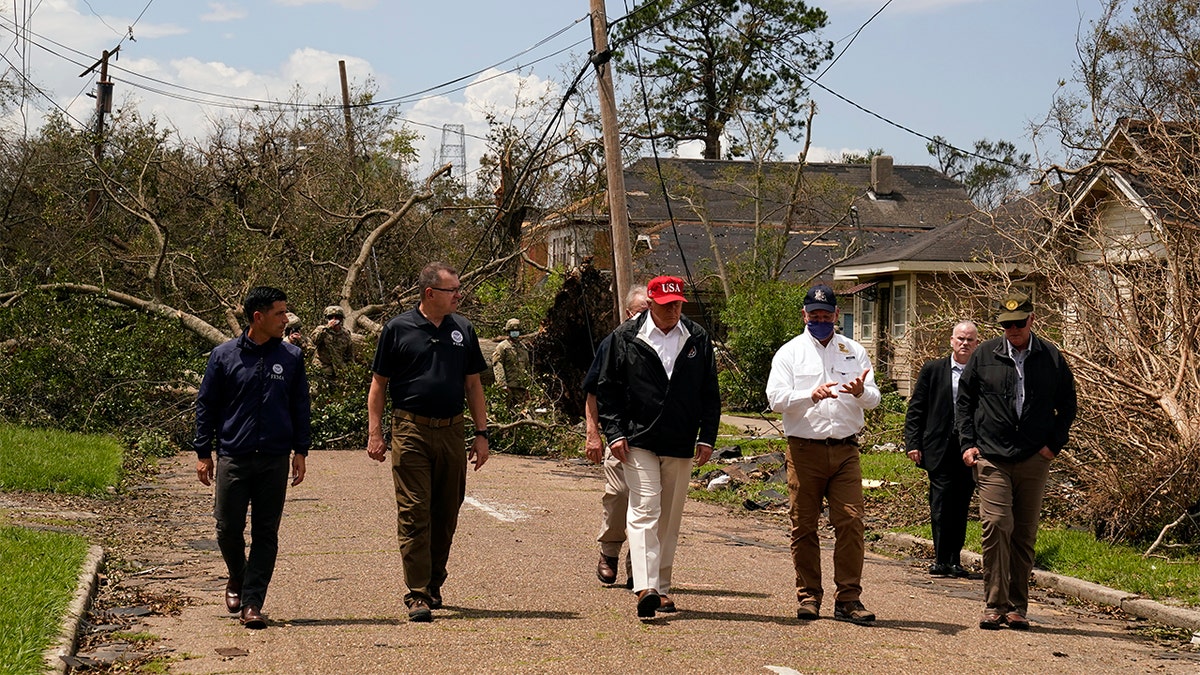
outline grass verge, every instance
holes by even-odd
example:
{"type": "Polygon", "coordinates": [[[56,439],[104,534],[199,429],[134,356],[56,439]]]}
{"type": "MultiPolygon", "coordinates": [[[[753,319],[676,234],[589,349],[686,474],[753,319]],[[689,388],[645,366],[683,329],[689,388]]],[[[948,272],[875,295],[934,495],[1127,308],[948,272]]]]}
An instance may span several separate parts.
{"type": "Polygon", "coordinates": [[[0,425],[0,491],[30,491],[95,496],[104,494],[108,489],[117,485],[121,475],[123,451],[119,440],[109,436],[74,434],[60,431],[22,428],[10,425],[0,425]]]}
{"type": "Polygon", "coordinates": [[[57,637],[63,615],[73,596],[79,572],[88,548],[86,540],[76,535],[37,531],[11,526],[0,526],[0,663],[6,673],[31,674],[44,672],[43,652],[52,645],[57,637]]]}
{"type": "MultiPolygon", "coordinates": [[[[1194,558],[1171,560],[1156,557],[1146,558],[1136,548],[1097,541],[1089,532],[1060,528],[1044,528],[1039,530],[1035,550],[1035,564],[1041,569],[1081,579],[1160,601],[1192,607],[1200,607],[1200,565],[1194,558]]],[[[966,548],[980,554],[980,523],[973,521],[968,523],[966,548]]],[[[929,525],[900,529],[927,539],[931,537],[929,525]]]]}

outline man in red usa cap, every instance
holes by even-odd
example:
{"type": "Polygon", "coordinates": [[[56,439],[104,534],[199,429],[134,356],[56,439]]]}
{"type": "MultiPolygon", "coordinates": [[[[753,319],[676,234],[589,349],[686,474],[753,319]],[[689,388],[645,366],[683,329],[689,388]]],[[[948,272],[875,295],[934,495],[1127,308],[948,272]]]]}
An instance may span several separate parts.
{"type": "Polygon", "coordinates": [[[638,618],[651,619],[656,613],[677,611],[669,595],[676,544],[693,461],[703,465],[711,456],[720,416],[720,399],[713,345],[706,330],[682,315],[685,284],[681,278],[660,275],[648,283],[649,310],[617,327],[601,367],[596,391],[601,424],[611,454],[625,464],[625,476],[629,489],[627,528],[638,618]]]}

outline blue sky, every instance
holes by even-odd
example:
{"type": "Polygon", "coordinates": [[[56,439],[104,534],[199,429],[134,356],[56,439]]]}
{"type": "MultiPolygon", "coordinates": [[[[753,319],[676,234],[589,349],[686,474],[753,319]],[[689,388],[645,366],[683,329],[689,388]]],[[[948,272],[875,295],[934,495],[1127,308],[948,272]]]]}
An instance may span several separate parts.
{"type": "MultiPolygon", "coordinates": [[[[297,83],[313,98],[339,92],[337,60],[345,59],[351,82],[376,81],[380,98],[402,97],[477,71],[520,53],[559,31],[563,33],[496,69],[404,104],[401,113],[428,137],[421,145],[423,164],[432,165],[443,123],[464,123],[468,134],[484,134],[487,110],[510,111],[516,99],[547,89],[556,93],[582,62],[590,43],[587,0],[458,1],[366,0],[24,0],[0,6],[0,38],[9,80],[24,68],[31,81],[79,120],[87,122],[95,103],[86,96],[96,78],[78,76],[106,48],[122,44],[115,71],[117,106],[134,105],[145,115],[155,114],[188,137],[203,135],[211,118],[230,114],[230,109],[164,96],[133,86],[137,82],[168,91],[172,89],[133,77],[133,72],[215,95],[186,94],[199,99],[285,99],[297,83]],[[16,26],[27,26],[32,45],[14,37],[16,26]],[[520,65],[519,73],[501,73],[520,65]]],[[[1059,81],[1072,78],[1077,32],[1098,14],[1098,0],[893,0],[858,36],[820,83],[880,116],[927,136],[942,135],[963,148],[982,138],[1011,140],[1028,152],[1036,149],[1026,136],[1030,121],[1045,117],[1059,81]]],[[[812,89],[820,112],[814,122],[814,158],[838,158],[842,152],[882,148],[902,164],[933,164],[923,139],[855,108],[825,91],[812,89]]],[[[827,0],[815,3],[830,15],[824,35],[838,50],[887,0],[827,0]]],[[[8,124],[36,126],[50,102],[33,92],[23,115],[10,116],[8,124]]],[[[483,150],[483,142],[467,137],[468,163],[475,164],[483,150]]],[[[609,20],[626,13],[625,2],[608,0],[609,20]]],[[[1053,158],[1055,148],[1043,144],[1035,150],[1053,158]]],[[[783,148],[791,159],[799,147],[789,144],[783,148]]]]}

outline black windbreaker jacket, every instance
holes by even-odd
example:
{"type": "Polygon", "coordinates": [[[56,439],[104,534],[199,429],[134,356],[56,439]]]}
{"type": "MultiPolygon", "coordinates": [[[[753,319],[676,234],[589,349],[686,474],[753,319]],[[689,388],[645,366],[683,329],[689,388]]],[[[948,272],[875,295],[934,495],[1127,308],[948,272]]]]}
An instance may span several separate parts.
{"type": "Polygon", "coordinates": [[[646,321],[651,320],[648,310],[635,319],[625,322],[614,331],[610,347],[602,363],[596,391],[602,428],[609,443],[624,437],[630,446],[643,448],[661,456],[676,457],[693,457],[696,443],[715,444],[720,415],[720,399],[714,351],[706,331],[686,317],[680,319],[690,334],[675,363],[672,376],[669,380],[656,351],[636,336],[646,321]]]}
{"type": "Polygon", "coordinates": [[[1025,460],[1045,446],[1056,455],[1067,442],[1069,429],[1076,416],[1077,404],[1073,374],[1056,346],[1030,334],[1031,351],[1025,361],[1025,397],[1019,418],[1014,407],[1017,376],[1014,360],[1008,357],[1004,336],[985,341],[972,355],[960,377],[956,419],[962,452],[977,446],[984,457],[1013,461],[1025,460]]]}

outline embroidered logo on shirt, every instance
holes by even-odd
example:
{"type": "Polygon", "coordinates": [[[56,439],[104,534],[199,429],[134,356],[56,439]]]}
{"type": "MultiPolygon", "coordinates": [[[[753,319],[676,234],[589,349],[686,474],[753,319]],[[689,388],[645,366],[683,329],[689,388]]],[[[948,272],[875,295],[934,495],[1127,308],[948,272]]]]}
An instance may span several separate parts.
{"type": "Polygon", "coordinates": [[[850,350],[848,350],[844,343],[839,342],[838,345],[839,351],[846,353],[850,350]]]}
{"type": "Polygon", "coordinates": [[[697,346],[693,346],[689,353],[687,354],[687,358],[692,359],[690,358],[694,358],[697,355],[698,351],[696,347],[697,346]]]}
{"type": "Polygon", "coordinates": [[[273,364],[271,368],[275,374],[279,375],[283,373],[283,367],[279,364],[273,364]]]}
{"type": "Polygon", "coordinates": [[[464,338],[463,334],[458,330],[452,330],[451,337],[454,342],[455,346],[462,346],[464,338]]]}

